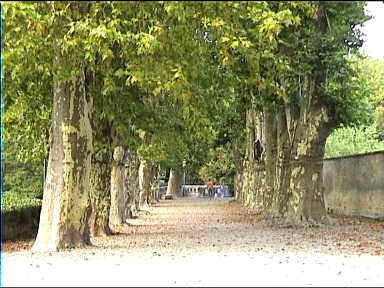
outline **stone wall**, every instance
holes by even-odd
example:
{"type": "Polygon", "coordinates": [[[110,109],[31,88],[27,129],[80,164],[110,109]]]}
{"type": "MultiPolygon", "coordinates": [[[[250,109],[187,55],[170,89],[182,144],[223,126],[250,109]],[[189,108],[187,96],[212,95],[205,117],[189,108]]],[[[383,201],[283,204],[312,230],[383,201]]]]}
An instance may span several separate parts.
{"type": "Polygon", "coordinates": [[[328,159],[324,160],[323,173],[325,190],[324,192],[326,209],[330,212],[341,215],[356,216],[361,216],[378,219],[384,219],[384,151],[379,151],[365,154],[342,157],[328,159]]]}

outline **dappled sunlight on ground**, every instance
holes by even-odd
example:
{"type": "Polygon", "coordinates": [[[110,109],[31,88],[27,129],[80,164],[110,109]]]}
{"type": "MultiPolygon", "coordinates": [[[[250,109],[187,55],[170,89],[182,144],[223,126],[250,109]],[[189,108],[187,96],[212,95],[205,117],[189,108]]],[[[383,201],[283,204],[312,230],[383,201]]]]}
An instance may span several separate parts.
{"type": "Polygon", "coordinates": [[[384,266],[384,222],[344,217],[337,217],[335,225],[308,228],[278,227],[254,211],[248,211],[231,198],[218,199],[202,198],[180,198],[172,200],[162,200],[155,205],[144,207],[136,219],[131,219],[125,224],[116,229],[116,234],[106,237],[92,237],[92,246],[84,249],[76,249],[52,253],[33,253],[28,249],[34,240],[5,243],[4,261],[5,265],[4,282],[5,286],[19,285],[36,286],[47,285],[112,286],[249,286],[304,286],[316,285],[321,286],[348,285],[353,286],[383,286],[384,276],[381,271],[384,266]],[[82,279],[68,279],[63,276],[54,275],[65,269],[75,274],[83,270],[82,279]],[[24,280],[17,276],[20,272],[27,276],[24,280]],[[102,275],[108,275],[109,282],[102,275]],[[220,275],[219,279],[213,275],[220,275]],[[271,271],[277,272],[271,275],[271,271]]]}

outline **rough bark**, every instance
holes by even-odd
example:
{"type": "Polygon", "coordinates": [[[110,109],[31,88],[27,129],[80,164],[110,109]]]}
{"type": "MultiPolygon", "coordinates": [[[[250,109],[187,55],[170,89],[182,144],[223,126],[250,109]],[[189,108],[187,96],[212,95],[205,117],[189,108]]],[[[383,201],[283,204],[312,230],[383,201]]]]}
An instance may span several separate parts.
{"type": "MultiPolygon", "coordinates": [[[[72,76],[71,82],[55,81],[53,107],[52,130],[47,174],[44,189],[43,201],[37,238],[32,248],[33,251],[55,251],[66,248],[79,247],[90,244],[89,220],[91,209],[89,196],[91,156],[92,150],[92,131],[90,121],[90,117],[92,106],[92,98],[87,97],[85,89],[85,74],[83,69],[78,76],[72,76]]],[[[58,64],[63,59],[58,54],[58,64]]]]}
{"type": "Polygon", "coordinates": [[[151,167],[149,175],[150,183],[150,189],[149,198],[148,200],[151,204],[152,202],[156,202],[159,200],[157,196],[158,186],[158,180],[157,182],[158,177],[159,169],[158,171],[158,166],[151,163],[151,167]]]}
{"type": "Polygon", "coordinates": [[[302,106],[302,111],[299,123],[297,129],[297,134],[293,144],[294,157],[291,161],[291,167],[290,182],[288,192],[289,200],[287,204],[287,213],[288,221],[294,223],[310,223],[327,222],[327,218],[324,200],[323,177],[322,173],[325,142],[331,130],[329,123],[330,119],[326,107],[320,104],[318,92],[322,79],[311,79],[308,89],[309,97],[306,98],[307,103],[302,106]]]}
{"type": "MultiPolygon", "coordinates": [[[[110,235],[111,231],[109,225],[109,219],[111,200],[111,183],[112,155],[113,151],[111,147],[113,130],[112,128],[113,122],[103,119],[101,119],[96,115],[101,112],[96,110],[92,119],[92,127],[97,127],[97,129],[93,129],[93,137],[94,149],[92,157],[90,197],[92,208],[92,212],[90,222],[90,230],[92,236],[103,236],[110,235]]],[[[95,96],[96,101],[101,94],[102,86],[102,75],[87,68],[86,73],[86,85],[87,93],[95,96]]],[[[99,109],[104,109],[103,106],[96,102],[95,105],[99,109]]]]}
{"type": "Polygon", "coordinates": [[[243,158],[241,152],[240,144],[235,142],[234,144],[233,142],[233,148],[235,169],[234,190],[234,195],[235,199],[241,203],[242,203],[243,194],[242,183],[242,174],[244,170],[243,163],[243,158]]]}
{"type": "Polygon", "coordinates": [[[157,172],[157,166],[150,161],[142,159],[140,163],[139,172],[139,178],[140,200],[140,205],[148,205],[152,203],[152,202],[156,200],[156,190],[153,185],[157,186],[157,182],[154,184],[155,180],[157,172]]]}
{"type": "Polygon", "coordinates": [[[140,162],[139,157],[136,151],[127,151],[127,158],[125,163],[126,169],[126,183],[128,199],[127,200],[127,218],[135,218],[137,213],[139,209],[139,170],[140,162]]]}
{"type": "Polygon", "coordinates": [[[246,150],[246,155],[245,157],[246,161],[251,162],[251,163],[254,161],[253,150],[254,143],[256,139],[255,131],[254,116],[254,110],[249,108],[246,112],[246,139],[247,143],[246,150]]]}
{"type": "Polygon", "coordinates": [[[241,185],[242,191],[242,195],[241,200],[244,205],[248,207],[252,207],[254,203],[255,189],[254,177],[254,172],[252,168],[255,161],[254,156],[254,143],[256,139],[255,130],[255,117],[253,108],[246,111],[246,137],[245,158],[243,159],[243,163],[244,171],[242,171],[242,181],[241,185]]]}
{"type": "Polygon", "coordinates": [[[263,189],[263,209],[268,210],[272,207],[275,190],[276,169],[277,157],[277,123],[276,118],[277,114],[274,108],[266,107],[264,108],[265,146],[265,186],[261,189],[263,189]]]}
{"type": "MultiPolygon", "coordinates": [[[[326,82],[326,68],[319,64],[319,68],[305,78],[304,96],[301,102],[300,111],[300,118],[297,125],[296,134],[293,144],[294,157],[291,161],[291,173],[289,189],[289,200],[287,204],[287,221],[294,223],[302,223],[308,224],[324,222],[327,223],[329,219],[326,212],[324,200],[323,175],[323,159],[326,139],[329,135],[333,126],[332,120],[328,112],[327,106],[322,102],[321,91],[322,87],[326,82]]],[[[316,25],[317,33],[322,34],[327,33],[328,26],[327,17],[323,10],[320,7],[317,12],[317,21],[316,25]]]]}
{"type": "Polygon", "coordinates": [[[103,236],[110,235],[111,231],[109,225],[109,218],[111,202],[111,168],[110,155],[107,150],[106,152],[95,155],[92,156],[91,184],[90,189],[90,195],[92,207],[92,212],[90,222],[90,230],[92,236],[103,236]]]}
{"type": "Polygon", "coordinates": [[[120,225],[126,222],[127,218],[127,202],[128,197],[126,189],[125,170],[125,155],[124,150],[122,146],[116,146],[114,150],[113,156],[113,160],[111,176],[111,203],[109,219],[109,223],[111,227],[115,226],[120,225]]]}
{"type": "Polygon", "coordinates": [[[265,165],[264,152],[259,159],[254,159],[254,144],[256,139],[262,142],[264,148],[265,138],[265,130],[262,113],[252,109],[247,112],[246,126],[247,124],[247,148],[246,146],[247,155],[251,155],[252,157],[246,157],[243,165],[244,169],[242,173],[243,177],[242,182],[243,203],[248,207],[255,210],[264,210],[265,194],[265,165]]]}
{"type": "Polygon", "coordinates": [[[293,140],[289,137],[295,133],[290,133],[288,127],[294,127],[289,116],[290,112],[289,108],[281,108],[278,114],[277,133],[277,153],[276,172],[276,176],[274,198],[272,210],[275,215],[282,216],[286,213],[286,204],[288,201],[288,187],[290,182],[291,170],[291,145],[293,140]]]}
{"type": "Polygon", "coordinates": [[[234,182],[234,193],[235,198],[238,202],[243,203],[244,196],[243,181],[243,173],[244,169],[242,167],[238,167],[237,169],[236,167],[236,172],[234,182]]]}
{"type": "Polygon", "coordinates": [[[140,194],[139,199],[140,208],[141,206],[149,204],[148,199],[150,192],[150,162],[144,159],[140,159],[139,174],[139,188],[140,194]]]}

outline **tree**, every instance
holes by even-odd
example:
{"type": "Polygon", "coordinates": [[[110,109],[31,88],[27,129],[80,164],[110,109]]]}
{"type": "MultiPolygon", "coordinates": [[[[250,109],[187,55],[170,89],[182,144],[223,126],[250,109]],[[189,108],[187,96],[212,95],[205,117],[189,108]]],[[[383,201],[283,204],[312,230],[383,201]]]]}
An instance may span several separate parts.
{"type": "Polygon", "coordinates": [[[53,62],[52,44],[40,41],[47,28],[44,22],[49,20],[41,14],[46,8],[45,4],[37,5],[36,9],[29,3],[9,3],[2,5],[4,12],[4,52],[3,56],[4,64],[4,92],[3,96],[4,102],[4,139],[7,146],[13,145],[14,158],[21,162],[32,161],[41,161],[47,157],[49,130],[51,122],[53,82],[52,66],[53,62]],[[36,21],[37,17],[43,18],[42,21],[36,21]],[[27,29],[30,33],[24,33],[27,29]]]}
{"type": "Polygon", "coordinates": [[[286,59],[290,68],[275,83],[284,89],[275,91],[275,104],[266,102],[267,108],[263,108],[264,120],[261,127],[264,131],[266,146],[265,175],[258,176],[265,179],[257,193],[255,200],[259,209],[270,208],[272,213],[276,213],[284,216],[286,220],[292,223],[307,223],[326,221],[326,213],[324,205],[322,187],[322,163],[326,138],[337,125],[348,120],[348,109],[358,106],[359,101],[348,96],[352,86],[345,85],[345,81],[351,74],[345,57],[350,49],[354,49],[361,44],[358,38],[350,28],[347,19],[355,23],[364,20],[363,8],[362,4],[348,3],[339,4],[326,2],[316,4],[306,10],[305,14],[300,15],[301,23],[298,30],[293,30],[291,34],[281,33],[282,43],[274,53],[286,59]],[[346,103],[346,98],[349,103],[348,108],[342,108],[341,103],[346,103]],[[290,54],[295,51],[303,51],[297,57],[290,54]],[[337,85],[342,78],[345,86],[337,85]],[[286,42],[295,38],[301,41],[286,42]],[[300,50],[301,45],[305,45],[306,49],[300,50]]]}
{"type": "Polygon", "coordinates": [[[363,3],[337,3],[326,2],[318,4],[314,23],[314,30],[316,34],[312,41],[316,57],[312,65],[312,69],[304,79],[304,96],[300,103],[300,116],[297,123],[295,138],[293,142],[293,160],[288,192],[289,198],[285,210],[291,221],[296,222],[327,221],[324,201],[322,181],[322,162],[326,140],[332,131],[336,127],[344,120],[340,114],[341,103],[345,103],[344,99],[348,99],[349,91],[339,84],[337,89],[329,89],[334,82],[349,75],[348,64],[345,58],[350,49],[357,49],[362,43],[357,32],[351,29],[350,23],[359,23],[367,19],[364,15],[363,3]],[[332,69],[330,69],[330,63],[332,63],[332,69]],[[331,95],[328,90],[333,91],[331,95]]]}
{"type": "MultiPolygon", "coordinates": [[[[54,89],[52,129],[48,165],[47,179],[44,189],[43,201],[38,234],[33,247],[34,251],[48,251],[71,247],[83,246],[90,243],[90,239],[88,222],[91,210],[88,192],[92,147],[92,132],[90,120],[92,108],[92,98],[86,92],[86,86],[85,63],[75,59],[76,69],[69,79],[63,80],[56,76],[54,80],[54,89]]],[[[56,55],[55,64],[62,67],[67,67],[70,56],[62,50],[60,43],[54,42],[56,55]]],[[[88,3],[74,4],[71,8],[74,13],[87,13],[89,7],[88,3]]],[[[56,21],[65,25],[65,21],[54,15],[56,21]]]]}
{"type": "Polygon", "coordinates": [[[256,209],[284,216],[289,221],[295,223],[326,221],[326,215],[322,193],[322,179],[321,175],[325,141],[330,132],[341,123],[351,122],[360,117],[352,111],[362,103],[358,97],[350,96],[354,85],[346,85],[352,74],[346,59],[347,54],[361,45],[360,35],[355,26],[367,19],[363,11],[363,3],[275,3],[257,4],[248,10],[258,11],[260,14],[248,14],[243,11],[241,21],[233,22],[231,28],[238,22],[237,29],[243,33],[242,41],[233,42],[227,37],[224,42],[230,42],[232,50],[227,49],[226,64],[248,90],[244,108],[248,110],[246,132],[247,137],[245,165],[241,164],[245,169],[237,179],[241,181],[239,196],[244,203],[256,209]],[[253,145],[255,139],[260,139],[265,142],[265,161],[258,163],[252,159],[253,145]],[[264,15],[256,19],[255,15],[264,15]],[[347,103],[347,107],[342,106],[347,103]]]}
{"type": "Polygon", "coordinates": [[[352,120],[344,123],[333,131],[328,138],[325,149],[325,156],[328,158],[375,151],[384,148],[383,143],[379,141],[383,138],[383,119],[381,111],[383,107],[381,103],[384,98],[383,88],[384,82],[384,66],[382,60],[376,60],[369,57],[364,58],[351,55],[348,60],[353,69],[353,78],[348,81],[353,83],[354,89],[351,91],[350,96],[360,100],[359,109],[355,109],[351,114],[354,116],[352,120]]]}
{"type": "Polygon", "coordinates": [[[365,102],[366,110],[362,109],[361,113],[369,114],[364,119],[365,121],[358,122],[358,124],[369,125],[374,123],[381,131],[382,135],[384,132],[384,110],[383,106],[384,94],[384,61],[373,59],[369,57],[360,59],[357,57],[351,57],[352,64],[356,70],[356,76],[354,79],[356,83],[356,92],[365,102]]]}

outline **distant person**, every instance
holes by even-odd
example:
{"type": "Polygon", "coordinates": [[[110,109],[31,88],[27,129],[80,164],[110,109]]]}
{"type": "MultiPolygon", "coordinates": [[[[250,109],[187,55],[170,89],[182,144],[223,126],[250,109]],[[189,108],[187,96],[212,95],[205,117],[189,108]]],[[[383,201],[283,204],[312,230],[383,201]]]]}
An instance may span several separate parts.
{"type": "Polygon", "coordinates": [[[213,180],[212,182],[210,178],[207,185],[208,195],[210,197],[214,196],[213,195],[213,180]]]}

